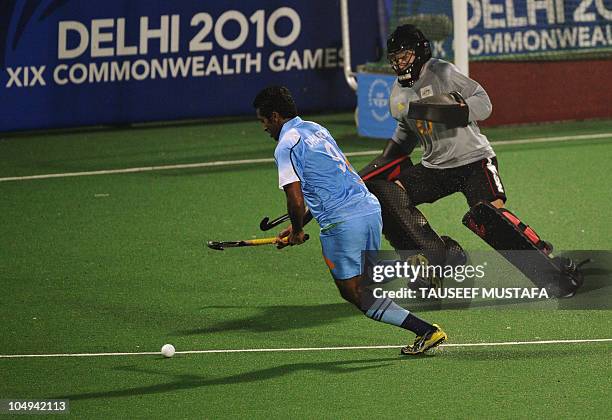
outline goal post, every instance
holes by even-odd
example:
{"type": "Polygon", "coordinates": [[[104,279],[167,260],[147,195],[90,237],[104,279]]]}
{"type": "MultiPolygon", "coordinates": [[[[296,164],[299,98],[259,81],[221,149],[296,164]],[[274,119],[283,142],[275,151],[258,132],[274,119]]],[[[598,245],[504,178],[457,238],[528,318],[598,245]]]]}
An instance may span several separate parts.
{"type": "MultiPolygon", "coordinates": [[[[383,44],[387,37],[397,26],[405,24],[412,24],[418,27],[432,43],[434,56],[454,62],[462,72],[468,75],[468,0],[440,0],[432,1],[410,0],[378,0],[378,18],[380,29],[378,34],[371,34],[383,38],[383,44]]],[[[340,0],[344,71],[345,79],[351,88],[357,90],[357,83],[354,70],[377,73],[392,73],[391,69],[386,60],[386,54],[382,54],[381,60],[377,62],[363,63],[352,63],[351,58],[350,28],[349,23],[350,4],[349,0],[340,0]]]]}
{"type": "Polygon", "coordinates": [[[454,56],[454,62],[461,72],[467,76],[469,76],[469,64],[468,41],[468,0],[453,0],[452,5],[453,16],[454,56]]]}

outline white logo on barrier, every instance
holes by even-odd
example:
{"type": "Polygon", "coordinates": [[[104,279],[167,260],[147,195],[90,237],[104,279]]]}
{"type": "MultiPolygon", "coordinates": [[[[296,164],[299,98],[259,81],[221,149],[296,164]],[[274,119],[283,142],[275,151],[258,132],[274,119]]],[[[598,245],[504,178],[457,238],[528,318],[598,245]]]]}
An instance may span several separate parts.
{"type": "Polygon", "coordinates": [[[390,90],[386,81],[382,79],[376,79],[370,86],[368,94],[368,103],[371,108],[371,113],[375,120],[382,122],[390,117],[389,105],[390,90]]]}
{"type": "Polygon", "coordinates": [[[97,19],[59,21],[57,25],[57,64],[36,66],[28,65],[6,67],[7,81],[4,88],[44,87],[51,83],[57,86],[187,78],[198,78],[272,72],[304,71],[341,68],[343,53],[340,47],[316,48],[294,48],[294,44],[302,32],[301,14],[289,7],[281,7],[272,11],[260,9],[249,15],[237,10],[226,10],[218,16],[202,11],[191,16],[179,14],[155,16],[112,17],[97,19]],[[225,29],[228,25],[235,29],[230,37],[225,29]],[[257,51],[270,46],[277,48],[270,52],[257,51]],[[283,26],[283,31],[276,31],[283,26]]]}

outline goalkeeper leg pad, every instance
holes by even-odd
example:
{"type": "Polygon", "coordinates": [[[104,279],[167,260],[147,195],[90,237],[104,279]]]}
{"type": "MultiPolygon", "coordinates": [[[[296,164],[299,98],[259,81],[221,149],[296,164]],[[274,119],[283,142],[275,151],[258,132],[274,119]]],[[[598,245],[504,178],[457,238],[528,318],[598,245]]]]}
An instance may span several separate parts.
{"type": "Polygon", "coordinates": [[[504,208],[499,209],[487,202],[482,201],[470,209],[463,218],[463,224],[479,236],[526,276],[538,287],[546,288],[549,293],[559,297],[572,295],[582,283],[582,281],[577,282],[566,261],[561,258],[552,258],[552,247],[548,242],[541,240],[534,230],[524,223],[515,215],[504,208]]]}
{"type": "Polygon", "coordinates": [[[417,208],[413,206],[406,191],[394,183],[381,180],[366,181],[367,188],[378,198],[383,210],[383,232],[394,248],[401,250],[418,250],[422,252],[430,264],[435,265],[443,264],[446,259],[447,250],[445,242],[433,230],[425,217],[417,208]]]}
{"type": "Polygon", "coordinates": [[[405,150],[403,146],[396,143],[392,140],[388,140],[383,152],[366,166],[360,170],[358,174],[363,180],[380,179],[385,179],[389,181],[393,181],[399,176],[400,172],[409,167],[413,166],[410,157],[410,150],[405,150]]]}
{"type": "Polygon", "coordinates": [[[455,267],[464,265],[468,262],[468,257],[466,253],[459,243],[453,239],[448,236],[441,236],[441,238],[444,242],[446,247],[447,256],[446,257],[445,265],[449,265],[455,267]]]}

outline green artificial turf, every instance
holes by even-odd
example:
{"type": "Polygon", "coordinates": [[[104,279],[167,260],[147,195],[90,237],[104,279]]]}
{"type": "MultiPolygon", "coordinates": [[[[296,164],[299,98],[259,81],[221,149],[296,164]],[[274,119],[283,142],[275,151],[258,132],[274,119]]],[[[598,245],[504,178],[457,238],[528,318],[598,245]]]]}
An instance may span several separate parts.
{"type": "MultiPolygon", "coordinates": [[[[0,253],[2,354],[153,352],[169,341],[179,350],[238,349],[403,345],[411,340],[410,333],[368,320],[340,298],[322,260],[315,223],[307,227],[311,240],[302,246],[278,251],[271,247],[211,251],[204,246],[205,241],[266,237],[258,228],[261,217],[281,215],[285,210],[283,193],[278,190],[274,163],[263,163],[123,174],[0,182],[1,237],[0,253]]],[[[397,349],[343,350],[261,353],[180,354],[167,360],[155,355],[0,359],[0,398],[70,398],[72,415],[88,418],[191,418],[266,417],[347,418],[396,417],[507,418],[562,417],[607,418],[611,408],[612,346],[610,342],[489,347],[446,347],[433,357],[400,359],[397,349]]],[[[255,122],[232,122],[111,130],[4,136],[0,142],[0,177],[271,157],[274,144],[255,122]]],[[[560,250],[612,250],[609,167],[612,145],[609,139],[497,146],[501,173],[509,197],[508,206],[560,250]]],[[[612,338],[610,310],[535,310],[487,305],[470,309],[421,309],[418,314],[445,327],[453,343],[612,338]]],[[[468,250],[487,250],[487,246],[460,223],[467,206],[462,196],[455,195],[422,207],[436,231],[453,236],[468,250]]],[[[612,132],[612,121],[599,121],[484,130],[493,141],[612,132]]],[[[385,142],[357,138],[350,114],[315,117],[330,128],[346,152],[379,149],[385,142]]],[[[610,293],[609,282],[596,289],[585,287],[584,295],[610,293]]],[[[354,167],[364,166],[372,156],[351,157],[354,167]]]]}

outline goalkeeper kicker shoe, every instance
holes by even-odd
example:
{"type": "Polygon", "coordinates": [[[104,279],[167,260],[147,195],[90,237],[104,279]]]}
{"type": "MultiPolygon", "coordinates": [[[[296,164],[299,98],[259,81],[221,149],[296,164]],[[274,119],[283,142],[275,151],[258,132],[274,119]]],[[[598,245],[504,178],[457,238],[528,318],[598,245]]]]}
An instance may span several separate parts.
{"type": "Polygon", "coordinates": [[[565,283],[561,285],[561,298],[570,298],[574,296],[576,292],[584,283],[584,276],[580,269],[581,266],[587,263],[591,262],[591,260],[587,259],[579,263],[575,263],[572,259],[565,257],[556,257],[555,259],[559,262],[565,283]]]}
{"type": "Polygon", "coordinates": [[[435,329],[421,336],[417,336],[413,344],[402,348],[400,353],[403,355],[416,355],[421,354],[432,348],[434,348],[446,341],[448,337],[446,333],[441,329],[439,325],[433,324],[435,329]]]}

